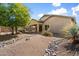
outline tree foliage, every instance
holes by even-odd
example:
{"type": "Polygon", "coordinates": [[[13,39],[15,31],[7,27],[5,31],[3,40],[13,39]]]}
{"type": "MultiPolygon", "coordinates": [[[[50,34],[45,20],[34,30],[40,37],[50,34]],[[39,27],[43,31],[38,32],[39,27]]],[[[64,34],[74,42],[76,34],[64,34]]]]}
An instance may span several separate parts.
{"type": "Polygon", "coordinates": [[[0,4],[0,25],[2,26],[6,26],[8,21],[7,22],[8,18],[7,15],[8,17],[8,15],[6,6],[4,4],[0,4]]]}
{"type": "Polygon", "coordinates": [[[29,16],[28,8],[19,3],[14,3],[16,4],[13,3],[9,4],[11,3],[7,4],[0,4],[0,25],[3,26],[7,26],[12,28],[13,31],[15,27],[17,29],[19,27],[26,26],[28,23],[30,19],[30,14],[29,16]]]}
{"type": "Polygon", "coordinates": [[[9,14],[10,17],[9,20],[10,24],[8,25],[11,26],[9,25],[13,23],[13,26],[23,26],[27,25],[28,22],[30,17],[28,11],[28,9],[21,4],[10,4],[9,8],[10,12],[10,16],[9,14]]]}

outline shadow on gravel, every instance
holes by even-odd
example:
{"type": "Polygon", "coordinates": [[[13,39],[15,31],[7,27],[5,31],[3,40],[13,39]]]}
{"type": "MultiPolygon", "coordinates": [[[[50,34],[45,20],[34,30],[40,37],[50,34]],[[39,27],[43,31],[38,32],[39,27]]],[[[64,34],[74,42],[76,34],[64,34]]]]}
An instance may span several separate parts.
{"type": "Polygon", "coordinates": [[[79,44],[74,44],[68,43],[68,44],[64,46],[67,50],[76,51],[78,51],[79,53],[79,44]]]}
{"type": "Polygon", "coordinates": [[[4,41],[9,40],[13,38],[16,38],[18,36],[16,35],[7,34],[5,35],[0,35],[0,41],[4,41]]]}

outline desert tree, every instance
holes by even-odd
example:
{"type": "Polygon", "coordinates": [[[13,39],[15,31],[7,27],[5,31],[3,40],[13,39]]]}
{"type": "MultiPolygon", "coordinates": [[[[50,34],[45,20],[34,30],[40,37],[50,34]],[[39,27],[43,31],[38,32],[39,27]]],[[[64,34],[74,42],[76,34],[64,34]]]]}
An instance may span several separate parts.
{"type": "Polygon", "coordinates": [[[12,34],[14,34],[14,30],[17,34],[17,31],[18,27],[22,27],[27,25],[30,19],[29,11],[27,7],[26,8],[23,4],[17,3],[11,3],[7,4],[1,4],[0,7],[1,8],[0,11],[1,16],[0,14],[1,17],[0,18],[1,26],[6,26],[11,28],[12,30],[12,34]]]}

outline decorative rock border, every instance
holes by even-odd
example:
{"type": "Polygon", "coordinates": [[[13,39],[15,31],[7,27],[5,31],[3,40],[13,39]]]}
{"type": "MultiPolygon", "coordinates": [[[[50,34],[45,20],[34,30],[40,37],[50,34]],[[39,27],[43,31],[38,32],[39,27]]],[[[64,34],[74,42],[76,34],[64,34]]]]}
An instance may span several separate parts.
{"type": "Polygon", "coordinates": [[[59,51],[60,47],[61,44],[62,46],[63,42],[65,43],[63,44],[67,43],[63,41],[58,40],[58,41],[53,42],[49,42],[49,44],[47,49],[45,49],[45,53],[44,56],[58,56],[59,55],[66,56],[70,55],[68,56],[78,56],[79,55],[79,51],[77,51],[76,47],[74,51],[68,50],[63,50],[59,51]]]}
{"type": "Polygon", "coordinates": [[[0,42],[0,48],[5,47],[6,47],[6,45],[12,44],[21,39],[23,38],[13,38],[10,40],[0,42]]]}
{"type": "Polygon", "coordinates": [[[45,50],[45,55],[43,56],[56,56],[56,51],[58,47],[55,41],[53,46],[53,44],[49,42],[48,48],[46,49],[45,50]]]}
{"type": "Polygon", "coordinates": [[[30,35],[28,36],[22,36],[21,38],[21,36],[14,38],[13,38],[10,40],[0,42],[0,48],[5,47],[6,47],[6,45],[12,44],[16,42],[21,39],[27,40],[26,41],[31,39],[32,36],[30,35]],[[25,39],[25,37],[26,37],[26,38],[25,39]]]}
{"type": "Polygon", "coordinates": [[[56,56],[58,54],[56,52],[59,47],[59,43],[61,43],[63,41],[63,39],[60,40],[60,39],[55,40],[55,39],[53,41],[49,42],[49,44],[47,49],[45,49],[45,55],[44,56],[56,56]],[[62,40],[62,41],[61,40],[62,40]]]}

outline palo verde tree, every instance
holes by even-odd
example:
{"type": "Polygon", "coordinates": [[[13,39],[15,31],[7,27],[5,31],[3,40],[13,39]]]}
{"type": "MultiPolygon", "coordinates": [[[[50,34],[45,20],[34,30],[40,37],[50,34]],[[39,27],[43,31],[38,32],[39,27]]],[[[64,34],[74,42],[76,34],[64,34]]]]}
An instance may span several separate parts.
{"type": "Polygon", "coordinates": [[[14,30],[17,34],[17,29],[18,27],[22,27],[27,25],[30,19],[30,14],[29,16],[28,8],[22,5],[23,4],[15,3],[16,4],[12,3],[13,4],[7,4],[7,6],[3,4],[2,5],[1,3],[2,7],[0,6],[2,9],[1,9],[2,11],[4,7],[4,11],[6,12],[2,13],[4,15],[5,13],[5,17],[0,18],[1,20],[1,22],[2,26],[7,26],[11,28],[12,30],[12,34],[14,34],[14,30]],[[3,20],[3,18],[5,18],[5,23],[3,20]],[[4,23],[4,25],[2,24],[4,23]]]}

